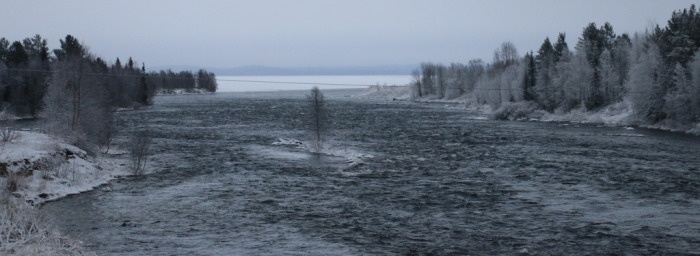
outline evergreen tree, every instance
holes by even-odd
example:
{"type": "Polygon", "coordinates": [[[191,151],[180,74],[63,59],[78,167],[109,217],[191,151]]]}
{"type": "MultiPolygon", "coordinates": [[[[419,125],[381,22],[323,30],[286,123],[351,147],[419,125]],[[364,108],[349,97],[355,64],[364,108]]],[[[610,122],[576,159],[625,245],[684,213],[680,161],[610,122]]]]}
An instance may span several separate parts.
{"type": "Polygon", "coordinates": [[[537,72],[536,68],[535,59],[532,52],[525,54],[526,72],[525,70],[523,81],[523,99],[526,101],[536,101],[536,98],[534,88],[536,84],[536,76],[537,72]]]}
{"type": "Polygon", "coordinates": [[[608,50],[611,48],[616,36],[611,25],[609,23],[605,23],[600,29],[596,28],[596,23],[590,23],[584,30],[577,46],[577,52],[585,51],[587,60],[594,71],[590,86],[586,90],[587,92],[585,104],[586,108],[590,110],[599,108],[605,105],[605,99],[601,87],[601,70],[600,57],[604,50],[608,50]]]}
{"type": "Polygon", "coordinates": [[[7,56],[9,49],[10,42],[6,39],[3,37],[4,38],[0,38],[0,61],[3,62],[6,66],[7,62],[7,56]]]}
{"type": "Polygon", "coordinates": [[[657,28],[655,32],[652,36],[655,40],[660,49],[661,55],[665,63],[670,70],[675,69],[675,63],[678,63],[685,67],[689,63],[700,46],[700,13],[694,4],[687,9],[674,11],[665,28],[657,28]]]}
{"type": "Polygon", "coordinates": [[[554,61],[555,63],[559,62],[561,58],[565,51],[568,52],[568,45],[566,42],[566,34],[564,33],[559,33],[557,40],[553,47],[554,49],[554,61]]]}
{"type": "Polygon", "coordinates": [[[60,48],[54,50],[54,54],[59,62],[60,61],[78,58],[82,58],[86,57],[87,53],[87,49],[81,45],[77,38],[76,38],[71,35],[67,35],[64,40],[60,40],[60,48]]]}
{"type": "Polygon", "coordinates": [[[554,69],[555,65],[554,58],[555,60],[555,50],[549,39],[546,38],[538,51],[538,54],[535,59],[537,68],[536,77],[536,83],[534,89],[537,101],[545,110],[552,111],[555,107],[554,105],[555,99],[553,98],[552,77],[555,71],[554,69]]]}
{"type": "Polygon", "coordinates": [[[29,60],[29,56],[25,50],[21,42],[15,40],[10,46],[7,53],[6,57],[7,61],[6,60],[7,65],[11,68],[20,68],[26,65],[29,60]]]}

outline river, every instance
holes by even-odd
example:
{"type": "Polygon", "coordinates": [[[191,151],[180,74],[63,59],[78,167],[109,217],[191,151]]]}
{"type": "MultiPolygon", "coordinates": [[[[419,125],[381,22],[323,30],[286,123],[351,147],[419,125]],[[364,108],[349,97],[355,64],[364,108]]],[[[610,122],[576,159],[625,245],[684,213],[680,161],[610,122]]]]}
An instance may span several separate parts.
{"type": "Polygon", "coordinates": [[[94,191],[56,201],[43,206],[44,215],[54,220],[61,230],[85,241],[85,246],[101,255],[468,255],[521,254],[674,254],[700,254],[700,138],[675,133],[587,124],[493,121],[453,105],[362,101],[347,98],[353,91],[326,91],[331,116],[328,142],[329,155],[315,155],[286,141],[305,140],[305,92],[219,93],[213,95],[156,97],[154,108],[117,114],[122,132],[114,143],[125,146],[129,132],[147,129],[154,140],[148,175],[118,180],[94,191]]]}

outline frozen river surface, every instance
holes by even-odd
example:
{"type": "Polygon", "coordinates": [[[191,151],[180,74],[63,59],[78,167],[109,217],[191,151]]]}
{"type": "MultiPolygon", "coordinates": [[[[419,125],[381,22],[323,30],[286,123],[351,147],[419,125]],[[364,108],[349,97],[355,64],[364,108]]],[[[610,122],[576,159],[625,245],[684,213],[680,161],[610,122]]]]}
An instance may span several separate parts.
{"type": "MultiPolygon", "coordinates": [[[[315,157],[302,148],[274,142],[305,139],[304,105],[303,93],[226,94],[158,97],[153,109],[119,113],[124,131],[148,128],[154,138],[150,175],[120,180],[98,190],[51,203],[43,209],[63,230],[84,240],[87,247],[103,255],[378,255],[609,254],[700,254],[700,141],[697,137],[638,129],[575,124],[490,121],[466,110],[431,104],[362,102],[349,100],[339,92],[327,93],[333,121],[328,146],[336,156],[315,157]]],[[[117,138],[117,144],[126,142],[125,132],[117,138]]]]}

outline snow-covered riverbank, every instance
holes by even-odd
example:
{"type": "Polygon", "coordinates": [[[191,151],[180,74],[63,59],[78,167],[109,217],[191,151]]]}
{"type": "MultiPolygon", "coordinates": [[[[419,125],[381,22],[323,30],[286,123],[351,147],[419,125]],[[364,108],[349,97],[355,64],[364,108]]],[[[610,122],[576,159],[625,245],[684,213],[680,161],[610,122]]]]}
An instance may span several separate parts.
{"type": "Polygon", "coordinates": [[[527,102],[506,103],[496,110],[492,110],[489,106],[483,104],[479,104],[474,97],[469,94],[453,99],[439,99],[432,97],[414,98],[412,93],[413,91],[410,86],[372,86],[366,91],[353,96],[352,98],[362,100],[384,100],[388,101],[401,100],[412,100],[417,102],[440,103],[447,103],[458,104],[467,109],[474,111],[479,111],[490,118],[527,121],[558,122],[587,123],[615,126],[640,127],[646,128],[689,133],[689,134],[700,135],[700,123],[696,123],[693,127],[680,127],[675,124],[663,122],[651,125],[647,124],[635,117],[628,103],[624,101],[604,108],[597,111],[588,111],[580,109],[575,109],[565,113],[550,113],[542,110],[538,110],[536,106],[527,102]]]}
{"type": "Polygon", "coordinates": [[[41,218],[37,205],[73,194],[89,191],[114,179],[128,174],[127,160],[116,157],[92,157],[84,150],[42,133],[26,131],[13,131],[11,140],[0,142],[0,199],[2,203],[0,210],[0,255],[91,255],[80,246],[80,242],[61,234],[48,220],[41,218]]]}
{"type": "Polygon", "coordinates": [[[55,138],[42,133],[25,131],[17,131],[17,138],[11,141],[5,142],[0,146],[0,176],[3,180],[7,190],[13,195],[22,199],[31,204],[39,204],[73,194],[84,192],[106,183],[113,179],[124,176],[129,174],[126,159],[119,159],[115,157],[97,157],[89,156],[86,151],[55,138]]]}

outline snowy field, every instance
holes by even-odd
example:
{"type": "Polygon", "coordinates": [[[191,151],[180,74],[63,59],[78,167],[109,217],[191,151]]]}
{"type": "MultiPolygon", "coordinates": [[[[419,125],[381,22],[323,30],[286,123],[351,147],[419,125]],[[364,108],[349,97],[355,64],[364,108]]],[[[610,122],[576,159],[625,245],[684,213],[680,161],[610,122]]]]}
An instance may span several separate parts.
{"type": "Polygon", "coordinates": [[[379,101],[352,99],[347,92],[327,92],[333,127],[323,155],[311,154],[306,147],[303,92],[228,94],[159,97],[151,110],[118,113],[125,133],[147,126],[152,130],[155,154],[151,165],[153,172],[145,177],[123,179],[98,190],[47,204],[43,209],[66,233],[84,238],[86,247],[104,255],[236,254],[265,255],[290,254],[294,255],[553,254],[700,254],[700,203],[699,192],[700,141],[698,137],[638,128],[578,123],[491,121],[481,112],[455,107],[450,103],[425,104],[402,101],[379,101]],[[146,117],[147,124],[133,121],[146,117]]]}

